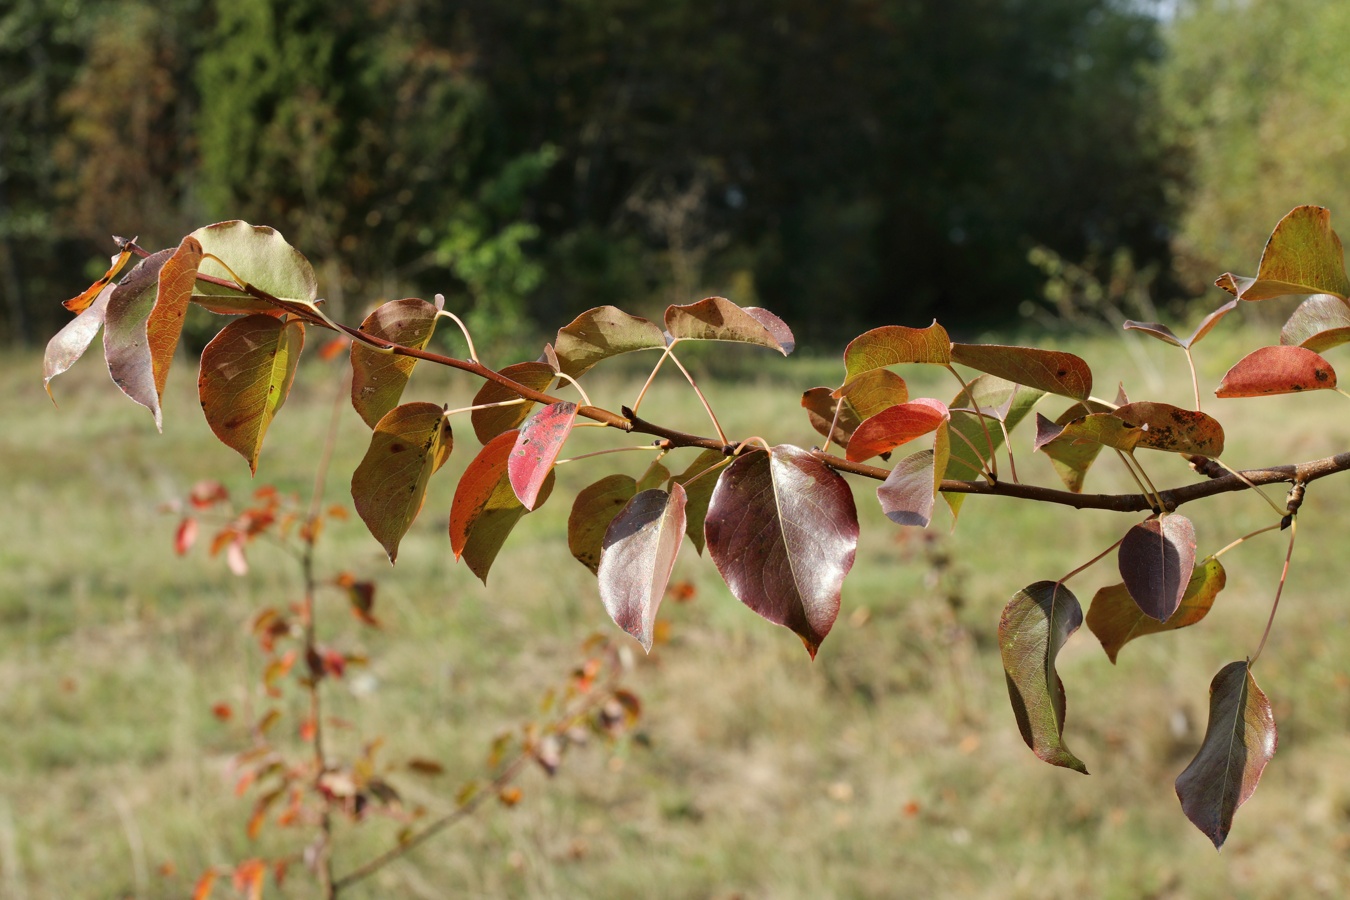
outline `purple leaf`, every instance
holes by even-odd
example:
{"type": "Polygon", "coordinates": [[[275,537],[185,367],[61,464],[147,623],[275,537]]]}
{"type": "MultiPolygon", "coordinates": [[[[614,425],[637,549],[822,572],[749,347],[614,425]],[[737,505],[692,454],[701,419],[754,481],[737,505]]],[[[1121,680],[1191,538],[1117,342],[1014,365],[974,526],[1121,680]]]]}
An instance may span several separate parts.
{"type": "Polygon", "coordinates": [[[1195,567],[1179,607],[1164,623],[1143,614],[1123,583],[1101,588],[1094,596],[1086,617],[1086,624],[1101,643],[1110,660],[1115,663],[1120,649],[1127,643],[1139,637],[1170,631],[1196,624],[1208,614],[1217,595],[1226,586],[1226,572],[1217,558],[1210,557],[1195,567]]]}
{"type": "Polygon", "coordinates": [[[645,490],[634,496],[611,522],[605,534],[597,573],[602,601],[611,618],[650,652],[656,615],[665,592],[685,529],[685,490],[677,483],[672,483],[670,493],[657,489],[645,490]]]}
{"type": "Polygon", "coordinates": [[[544,407],[526,421],[516,438],[508,466],[509,480],[517,497],[527,510],[534,510],[539,492],[574,424],[577,411],[577,405],[566,400],[544,407]]]}
{"type": "Polygon", "coordinates": [[[1130,595],[1143,613],[1160,622],[1166,622],[1178,609],[1194,569],[1196,540],[1192,523],[1183,515],[1172,513],[1159,518],[1152,518],[1131,528],[1120,545],[1118,559],[1120,573],[1130,595]]]}

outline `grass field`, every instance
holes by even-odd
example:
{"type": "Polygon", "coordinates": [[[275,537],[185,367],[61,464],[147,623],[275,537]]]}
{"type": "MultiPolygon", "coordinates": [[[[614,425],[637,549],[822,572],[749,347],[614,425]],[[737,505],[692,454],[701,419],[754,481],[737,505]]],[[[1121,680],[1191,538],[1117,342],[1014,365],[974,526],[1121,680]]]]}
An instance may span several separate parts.
{"type": "MultiPolygon", "coordinates": [[[[1350,479],[1328,479],[1309,488],[1297,551],[1276,629],[1255,673],[1274,703],[1281,747],[1220,855],[1183,817],[1171,785],[1202,737],[1210,678],[1224,664],[1254,651],[1285,553],[1282,536],[1266,535],[1225,556],[1229,586],[1200,626],[1128,645],[1113,668],[1086,628],[1071,641],[1059,665],[1070,698],[1066,740],[1094,774],[1087,778],[1039,763],[1020,741],[1008,703],[995,640],[999,610],[1019,586],[1066,573],[1120,536],[1122,517],[973,497],[954,531],[944,509],[927,537],[891,526],[876,508],[872,484],[854,484],[864,531],[839,622],[812,663],[793,634],[758,620],[723,589],[710,562],[685,547],[675,573],[698,588],[692,603],[664,605],[672,638],[645,658],[635,643],[629,682],[646,705],[639,740],[575,752],[553,780],[529,770],[517,808],[493,806],[369,880],[353,897],[1121,897],[1338,897],[1350,882],[1350,557],[1341,548],[1350,479]]],[[[174,519],[158,508],[200,478],[218,477],[239,495],[251,489],[245,463],[213,439],[199,415],[187,364],[172,376],[163,437],[90,358],[55,383],[59,412],[42,395],[39,358],[18,355],[0,367],[0,686],[0,896],[11,899],[184,897],[202,868],[290,848],[299,839],[270,828],[256,846],[243,834],[251,799],[234,797],[228,759],[247,743],[243,725],[215,720],[212,703],[247,704],[256,687],[260,657],[244,626],[254,609],[298,598],[295,567],[263,546],[252,550],[253,573],[239,579],[198,549],[185,560],[171,554],[174,519]]],[[[575,490],[615,469],[639,474],[647,457],[630,453],[563,467],[552,502],[522,522],[484,587],[452,559],[445,534],[453,478],[439,477],[392,570],[357,520],[330,530],[319,563],[379,578],[382,631],[361,630],[336,596],[321,611],[320,627],[337,643],[371,655],[367,693],[331,688],[330,709],[353,725],[333,735],[339,755],[383,734],[386,758],[436,757],[450,769],[440,781],[399,780],[411,796],[447,810],[459,780],[478,774],[492,736],[532,716],[539,695],[571,667],[590,632],[614,633],[588,572],[567,554],[564,523],[575,490]]],[[[1319,457],[1350,447],[1346,399],[1326,392],[1277,400],[1208,401],[1229,432],[1228,463],[1251,466],[1319,457]]],[[[818,442],[796,404],[800,390],[839,378],[837,360],[783,361],[765,352],[760,376],[717,379],[706,387],[728,431],[806,445],[818,442]]],[[[332,396],[334,369],[307,364],[264,449],[257,481],[306,492],[332,396]]],[[[1163,348],[1097,336],[1064,344],[1093,362],[1100,396],[1122,379],[1133,397],[1190,403],[1184,360],[1163,348]]],[[[1204,554],[1269,521],[1269,509],[1249,495],[1188,507],[1204,554]]],[[[1202,384],[1214,385],[1229,363],[1273,337],[1224,325],[1202,348],[1202,384]]],[[[643,408],[651,417],[704,432],[700,411],[678,382],[663,379],[643,408]]],[[[339,873],[389,844],[396,826],[377,822],[336,834],[339,873]]],[[[364,426],[346,410],[328,497],[346,501],[346,481],[365,447],[364,426]]],[[[460,405],[476,386],[460,376],[419,370],[415,395],[460,405]]],[[[1013,436],[1022,480],[1056,483],[1024,431],[1013,436]]],[[[1072,582],[1085,607],[1097,587],[1118,580],[1110,559],[1072,582]]],[[[1181,463],[1157,454],[1146,462],[1160,487],[1194,479],[1181,463]]],[[[641,381],[598,378],[595,400],[617,409],[641,381]]],[[[1104,459],[1088,478],[1089,490],[1129,489],[1118,467],[1104,459]]],[[[466,421],[448,469],[458,473],[475,447],[466,421]]],[[[310,897],[312,885],[298,872],[275,896],[310,897]]],[[[598,446],[594,433],[579,433],[569,454],[598,446]]],[[[929,388],[949,400],[954,384],[929,388]]]]}

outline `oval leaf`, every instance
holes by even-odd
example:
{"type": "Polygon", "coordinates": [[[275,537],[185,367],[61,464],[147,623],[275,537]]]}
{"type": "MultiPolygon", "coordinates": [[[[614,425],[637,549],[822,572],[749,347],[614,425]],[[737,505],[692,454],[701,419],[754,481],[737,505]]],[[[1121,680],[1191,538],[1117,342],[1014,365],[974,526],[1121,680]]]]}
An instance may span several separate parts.
{"type": "Polygon", "coordinates": [[[1230,831],[1235,812],[1254,792],[1264,769],[1277,750],[1278,736],[1269,701],[1252,677],[1246,660],[1227,664],[1211,682],[1208,725],[1200,750],[1176,781],[1176,790],[1185,814],[1219,849],[1230,831]]]}
{"type": "Polygon", "coordinates": [[[159,272],[174,251],[165,249],[141,260],[112,292],[105,314],[104,351],[109,371],[114,382],[131,399],[150,410],[154,417],[157,428],[162,427],[162,417],[147,332],[147,325],[157,297],[159,272]]]}
{"type": "Polygon", "coordinates": [[[1067,640],[1083,624],[1081,606],[1071,591],[1058,582],[1041,581],[1022,589],[1005,606],[998,629],[1001,654],[1012,706],[1023,739],[1039,758],[1049,763],[1087,774],[1086,766],[1065,745],[1062,737],[1066,712],[1066,696],[1055,666],[1056,658],[1067,640]]]}
{"type": "Polygon", "coordinates": [[[814,459],[808,452],[789,445],[778,445],[770,452],[756,451],[737,458],[719,477],[704,524],[707,546],[715,565],[735,597],[769,621],[786,626],[799,635],[813,658],[839,612],[842,583],[854,561],[859,526],[851,490],[839,475],[814,459]]]}
{"type": "Polygon", "coordinates": [[[890,451],[916,438],[934,431],[948,419],[947,407],[939,401],[921,398],[910,402],[891,407],[863,421],[850,437],[847,447],[847,457],[850,461],[859,462],[890,451]]]}
{"type": "Polygon", "coordinates": [[[1347,278],[1341,241],[1330,225],[1330,213],[1326,208],[1308,205],[1296,207],[1279,222],[1266,243],[1255,279],[1225,273],[1215,283],[1241,300],[1256,301],[1287,295],[1327,293],[1344,299],[1350,296],[1350,282],[1347,278]]]}
{"type": "Polygon", "coordinates": [[[201,244],[189,235],[183,239],[179,246],[160,271],[156,298],[146,326],[147,336],[157,397],[162,399],[167,377],[181,334],[203,252],[201,244]]]}
{"type": "Polygon", "coordinates": [[[1299,346],[1317,353],[1350,342],[1350,309],[1345,302],[1334,296],[1326,294],[1317,294],[1303,301],[1294,311],[1283,327],[1280,336],[1280,345],[1299,346]]]}
{"type": "Polygon", "coordinates": [[[376,423],[367,452],[352,476],[351,492],[356,510],[372,534],[385,548],[391,563],[395,562],[399,543],[421,510],[431,475],[449,458],[453,445],[451,429],[442,407],[432,403],[418,402],[395,407],[376,423]]]}
{"type": "Polygon", "coordinates": [[[535,508],[538,494],[575,422],[577,410],[576,404],[566,401],[561,401],[542,408],[528,419],[517,434],[508,467],[510,482],[517,497],[526,508],[531,510],[535,508]]]}
{"type": "Polygon", "coordinates": [[[598,570],[605,534],[610,524],[623,508],[638,492],[637,483],[632,477],[624,474],[612,474],[590,485],[576,495],[568,521],[568,546],[573,556],[594,573],[598,570]]]}
{"type": "Polygon", "coordinates": [[[1175,630],[1195,624],[1208,614],[1217,595],[1226,584],[1226,573],[1218,559],[1211,557],[1195,567],[1179,606],[1166,621],[1160,622],[1143,614],[1123,583],[1101,588],[1093,598],[1086,619],[1087,626],[1099,640],[1113,664],[1122,646],[1138,637],[1175,630]]]}
{"type": "Polygon", "coordinates": [[[656,615],[665,592],[685,529],[685,491],[676,482],[669,493],[655,489],[643,491],[635,495],[612,521],[605,534],[597,573],[602,600],[612,619],[650,652],[656,615]]]}
{"type": "Polygon", "coordinates": [[[1158,402],[1141,401],[1120,406],[1110,413],[1129,425],[1144,429],[1135,446],[1158,450],[1213,457],[1221,457],[1224,447],[1224,431],[1219,422],[1206,414],[1158,402]]]}
{"type": "MultiPolygon", "coordinates": [[[[384,415],[397,406],[418,360],[412,357],[379,352],[359,342],[353,342],[350,351],[352,374],[351,396],[353,407],[369,427],[374,428],[384,415]]],[[[425,349],[434,332],[437,311],[435,306],[419,298],[406,298],[385,303],[369,314],[359,327],[361,331],[392,342],[417,349],[425,349]]]]}
{"type": "Polygon", "coordinates": [[[558,331],[554,347],[562,372],[574,378],[579,377],[601,361],[613,356],[645,349],[664,349],[666,345],[662,329],[647,319],[630,315],[612,306],[605,306],[586,311],[558,331]]]}
{"type": "Polygon", "coordinates": [[[57,376],[67,371],[85,352],[103,326],[108,304],[116,285],[109,284],[104,287],[95,300],[49,340],[44,353],[44,387],[55,403],[49,383],[57,376]]]}
{"type": "MultiPolygon", "coordinates": [[[[463,559],[476,576],[485,583],[492,563],[515,525],[527,511],[517,498],[509,480],[508,463],[518,432],[510,431],[496,437],[484,447],[466,468],[456,489],[449,521],[449,534],[452,550],[457,559],[463,559]]],[[[554,481],[551,471],[539,491],[536,507],[542,505],[551,493],[554,481]]]]}
{"type": "Polygon", "coordinates": [[[1193,525],[1185,516],[1173,513],[1132,526],[1122,542],[1118,552],[1119,571],[1130,595],[1144,614],[1159,622],[1166,622],[1178,609],[1194,569],[1196,544],[1193,525]]]}
{"type": "Polygon", "coordinates": [[[899,326],[885,326],[868,331],[856,338],[847,345],[844,355],[847,379],[850,380],[869,371],[899,364],[918,363],[947,365],[951,360],[951,342],[946,330],[935,321],[929,327],[921,329],[899,326]]]}
{"type": "Polygon", "coordinates": [[[1091,393],[1092,375],[1087,363],[1078,356],[1066,352],[1014,346],[961,344],[952,344],[951,357],[953,361],[1022,385],[1079,400],[1086,400],[1091,393]]]}
{"type": "MultiPolygon", "coordinates": [[[[274,229],[264,226],[253,226],[237,219],[200,228],[192,233],[205,252],[223,260],[240,279],[276,297],[312,305],[317,297],[317,279],[307,259],[297,251],[274,229]]],[[[214,312],[225,314],[259,313],[273,315],[280,311],[274,306],[235,289],[199,281],[194,286],[193,300],[214,312]]],[[[232,281],[231,273],[211,259],[203,260],[199,274],[232,281]]]]}
{"type": "Polygon", "coordinates": [[[1338,385],[1336,375],[1329,362],[1311,350],[1294,346],[1272,346],[1258,349],[1249,354],[1232,367],[1224,376],[1215,395],[1221,398],[1234,398],[1273,395],[1323,389],[1335,389],[1338,385]]]}
{"type": "Polygon", "coordinates": [[[296,320],[285,323],[270,315],[253,315],[231,322],[202,350],[198,385],[201,404],[208,423],[220,441],[243,455],[255,474],[258,455],[268,427],[289,393],[304,342],[304,325],[296,320]]]}
{"type": "Polygon", "coordinates": [[[705,545],[705,519],[718,479],[717,473],[708,471],[715,465],[729,462],[719,450],[703,450],[684,472],[672,479],[685,489],[687,497],[685,510],[686,518],[686,533],[701,556],[705,545]]]}
{"type": "Polygon", "coordinates": [[[672,338],[684,340],[712,340],[750,343],[776,350],[786,356],[795,348],[795,340],[788,326],[779,318],[766,310],[755,308],[742,308],[722,297],[711,297],[693,304],[669,306],[665,314],[666,331],[672,338]]]}
{"type": "MultiPolygon", "coordinates": [[[[470,417],[479,443],[486,444],[502,433],[516,430],[529,416],[535,404],[532,400],[488,409],[475,409],[470,417]]],[[[523,386],[539,391],[547,391],[555,376],[554,370],[547,363],[532,361],[510,365],[500,370],[500,374],[523,386]]],[[[473,399],[474,407],[520,399],[518,395],[508,388],[493,381],[485,381],[473,399]]]]}

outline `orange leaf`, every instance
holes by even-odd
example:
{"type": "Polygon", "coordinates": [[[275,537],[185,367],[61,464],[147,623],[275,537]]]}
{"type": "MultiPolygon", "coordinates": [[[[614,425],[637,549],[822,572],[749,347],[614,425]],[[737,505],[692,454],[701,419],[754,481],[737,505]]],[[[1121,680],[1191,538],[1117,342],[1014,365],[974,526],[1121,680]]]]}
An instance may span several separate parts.
{"type": "Polygon", "coordinates": [[[81,313],[91,306],[103,289],[108,286],[125,265],[132,254],[130,250],[124,249],[116,256],[111,258],[111,264],[107,272],[77,296],[63,302],[63,306],[68,310],[77,314],[81,313]]]}
{"type": "Polygon", "coordinates": [[[219,874],[218,870],[213,868],[205,871],[199,879],[194,888],[192,896],[192,900],[207,900],[211,895],[219,874]]]}
{"type": "Polygon", "coordinates": [[[187,308],[190,302],[199,264],[202,258],[202,248],[199,242],[190,235],[184,238],[177,249],[160,270],[157,295],[146,325],[146,336],[150,354],[156,391],[161,401],[169,369],[180,337],[187,308]]]}
{"type": "Polygon", "coordinates": [[[198,532],[198,521],[193,517],[189,516],[184,518],[180,523],[175,536],[175,552],[180,556],[185,554],[195,542],[198,532]]]}

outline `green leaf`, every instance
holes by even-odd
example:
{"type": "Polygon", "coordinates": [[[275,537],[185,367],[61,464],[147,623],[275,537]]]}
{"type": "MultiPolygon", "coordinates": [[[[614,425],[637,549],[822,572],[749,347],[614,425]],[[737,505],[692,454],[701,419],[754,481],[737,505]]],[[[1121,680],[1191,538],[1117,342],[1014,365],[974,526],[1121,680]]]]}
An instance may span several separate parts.
{"type": "Polygon", "coordinates": [[[160,270],[174,253],[167,248],[141,260],[113,291],[106,310],[104,337],[104,352],[112,379],[126,395],[152,412],[157,428],[162,429],[162,416],[147,328],[157,295],[160,270]]]}
{"type": "MultiPolygon", "coordinates": [[[[397,406],[418,360],[412,357],[379,352],[355,340],[350,349],[352,372],[351,398],[353,407],[371,429],[391,410],[397,406]]],[[[435,330],[437,307],[417,297],[386,302],[369,314],[360,326],[361,332],[418,350],[426,348],[435,330]]]]}
{"type": "Polygon", "coordinates": [[[577,379],[602,360],[625,353],[647,349],[665,349],[665,337],[660,327],[646,319],[628,314],[612,306],[603,306],[586,311],[558,331],[554,347],[563,373],[577,379]]]}
{"type": "MultiPolygon", "coordinates": [[[[457,559],[463,559],[476,576],[485,583],[492,563],[514,527],[527,511],[517,498],[509,480],[508,463],[518,432],[508,431],[491,440],[467,466],[458,484],[452,504],[449,527],[452,551],[457,559]]],[[[551,471],[540,489],[535,506],[542,506],[551,493],[555,480],[551,471]]]]}
{"type": "Polygon", "coordinates": [[[605,534],[597,573],[602,601],[611,618],[650,652],[656,615],[666,590],[686,525],[685,514],[686,495],[682,487],[676,482],[669,493],[658,489],[646,490],[635,495],[611,522],[605,534]]]}
{"type": "Polygon", "coordinates": [[[626,474],[614,474],[599,480],[580,491],[575,498],[568,520],[568,546],[573,556],[594,573],[598,570],[605,533],[613,519],[638,492],[636,480],[626,474]]]}
{"type": "Polygon", "coordinates": [[[289,393],[304,343],[304,324],[295,320],[284,323],[272,315],[252,315],[230,322],[202,351],[198,387],[205,418],[220,441],[243,455],[255,474],[258,455],[268,427],[289,393]]]}
{"type": "Polygon", "coordinates": [[[899,364],[918,363],[947,365],[951,360],[951,341],[945,329],[935,321],[929,327],[921,329],[899,326],[885,326],[868,331],[856,338],[847,345],[844,355],[846,377],[849,381],[869,371],[899,364]]]}
{"type": "Polygon", "coordinates": [[[926,398],[921,398],[910,402],[890,407],[862,422],[850,438],[847,448],[847,457],[850,461],[859,462],[890,451],[916,438],[934,431],[948,419],[947,407],[939,401],[926,398]]]}
{"type": "MultiPolygon", "coordinates": [[[[949,406],[950,415],[949,428],[966,439],[958,437],[951,441],[949,460],[946,464],[944,478],[969,481],[979,477],[982,465],[981,457],[988,453],[991,441],[995,452],[1004,445],[1004,429],[1010,434],[1043,396],[1045,392],[1010,382],[992,375],[980,375],[959,392],[949,406]],[[999,428],[991,418],[1003,420],[1003,428],[999,428]],[[973,412],[977,405],[983,415],[973,412]]],[[[942,495],[954,517],[958,516],[966,494],[948,493],[942,495]]]]}
{"type": "Polygon", "coordinates": [[[1315,206],[1300,206],[1295,208],[1278,223],[1264,248],[1256,278],[1248,278],[1225,273],[1215,283],[1241,300],[1256,301],[1287,295],[1326,293],[1345,299],[1350,297],[1350,282],[1347,278],[1341,241],[1330,225],[1330,212],[1326,208],[1315,206]]]}
{"type": "Polygon", "coordinates": [[[1091,393],[1092,375],[1087,363],[1077,356],[1066,352],[1024,347],[995,345],[953,344],[951,350],[952,361],[1028,387],[1085,401],[1091,393]]]}
{"type": "Polygon", "coordinates": [[[1272,395],[1337,388],[1336,372],[1325,359],[1311,350],[1294,346],[1274,346],[1261,348],[1245,356],[1226,373],[1216,391],[1218,398],[1235,398],[1272,395]]]}
{"type": "Polygon", "coordinates": [[[1210,686],[1209,718],[1204,739],[1196,756],[1176,780],[1176,791],[1185,814],[1219,849],[1230,831],[1235,812],[1254,792],[1264,769],[1277,750],[1278,736],[1270,703],[1253,678],[1247,660],[1228,663],[1215,677],[1210,686]]]}
{"type": "Polygon", "coordinates": [[[779,444],[770,452],[754,451],[738,457],[719,477],[704,524],[709,553],[732,594],[758,614],[797,633],[813,658],[838,615],[843,580],[854,563],[859,526],[851,490],[840,476],[800,448],[779,444]]]}
{"type": "Polygon", "coordinates": [[[725,298],[711,297],[690,305],[674,305],[667,308],[665,315],[666,330],[672,339],[687,340],[711,340],[750,343],[776,350],[786,356],[795,348],[795,340],[788,326],[772,313],[762,309],[740,307],[725,298]]]}
{"type": "Polygon", "coordinates": [[[430,478],[449,458],[453,445],[451,429],[442,407],[432,403],[415,402],[396,407],[384,415],[375,426],[367,452],[352,476],[351,492],[356,510],[372,534],[385,548],[391,564],[395,562],[399,543],[421,510],[430,478]]]}
{"type": "Polygon", "coordinates": [[[110,298],[117,285],[108,283],[89,305],[49,340],[44,353],[44,387],[55,402],[50,386],[51,380],[67,371],[84,353],[102,328],[110,298]]]}
{"type": "Polygon", "coordinates": [[[1208,614],[1217,595],[1226,586],[1226,573],[1218,558],[1210,557],[1195,567],[1177,610],[1166,621],[1160,622],[1142,612],[1123,583],[1102,588],[1094,596],[1086,617],[1088,627],[1098,639],[1113,665],[1121,648],[1127,643],[1139,637],[1175,630],[1195,624],[1208,614]]]}
{"type": "MultiPolygon", "coordinates": [[[[1081,415],[1063,424],[1053,423],[1038,414],[1037,419],[1037,433],[1034,443],[1034,449],[1043,450],[1054,442],[1060,442],[1077,445],[1092,444],[1109,447],[1131,453],[1145,435],[1143,428],[1124,421],[1110,412],[1081,415]]],[[[1080,405],[1075,409],[1085,408],[1080,405]]]]}
{"type": "Polygon", "coordinates": [[[1069,491],[1076,493],[1082,492],[1087,471],[1095,461],[1104,445],[1096,440],[1076,440],[1072,434],[1062,437],[1064,427],[1078,419],[1106,409],[1103,404],[1089,403],[1074,403],[1052,423],[1038,414],[1035,449],[1042,451],[1050,458],[1057,473],[1069,491]]]}
{"type": "MultiPolygon", "coordinates": [[[[523,401],[517,404],[485,409],[474,410],[471,417],[476,436],[481,444],[486,444],[502,433],[516,430],[529,416],[536,404],[532,401],[523,401]]],[[[500,374],[521,385],[537,391],[546,391],[554,380],[555,372],[547,363],[530,361],[510,365],[500,370],[500,374]]],[[[508,388],[493,381],[485,381],[473,399],[473,406],[504,402],[519,399],[519,395],[508,388]]]]}
{"type": "Polygon", "coordinates": [[[1166,622],[1178,609],[1194,570],[1196,541],[1193,525],[1187,518],[1177,513],[1172,513],[1134,525],[1127,533],[1118,550],[1119,571],[1130,595],[1144,614],[1160,622],[1166,622]]]}
{"type": "MultiPolygon", "coordinates": [[[[240,279],[276,297],[312,306],[317,296],[317,281],[310,263],[274,229],[234,220],[203,227],[190,235],[199,242],[204,252],[223,260],[240,279]]],[[[212,311],[224,314],[277,313],[276,307],[238,290],[198,281],[194,289],[193,300],[212,311]]],[[[198,274],[233,281],[232,274],[213,260],[203,260],[198,274]]]]}
{"type": "Polygon", "coordinates": [[[672,478],[669,470],[658,462],[654,462],[636,484],[636,491],[641,491],[659,488],[672,478]]]}
{"type": "Polygon", "coordinates": [[[704,526],[707,511],[718,480],[718,473],[710,472],[691,484],[691,480],[707,471],[714,465],[729,461],[719,450],[703,450],[682,473],[674,478],[674,482],[685,488],[687,496],[685,511],[686,517],[686,533],[701,556],[705,546],[704,526]]]}
{"type": "Polygon", "coordinates": [[[1303,301],[1295,310],[1285,324],[1280,335],[1280,345],[1299,346],[1320,354],[1326,350],[1350,342],[1350,307],[1338,298],[1328,294],[1317,294],[1303,301]]]}
{"type": "Polygon", "coordinates": [[[1059,582],[1041,581],[1026,587],[1013,596],[1003,611],[998,630],[1001,653],[1012,706],[1023,739],[1039,758],[1049,763],[1087,774],[1086,766],[1066,747],[1062,737],[1066,712],[1066,700],[1062,682],[1055,668],[1056,659],[1067,640],[1082,624],[1082,611],[1076,597],[1059,582]]]}
{"type": "Polygon", "coordinates": [[[560,401],[541,409],[527,420],[517,435],[508,466],[509,479],[517,497],[527,509],[534,509],[543,483],[552,470],[555,461],[575,422],[578,405],[567,401],[560,401]]]}
{"type": "Polygon", "coordinates": [[[1127,424],[1140,427],[1145,431],[1137,440],[1136,447],[1219,458],[1223,453],[1225,437],[1221,423],[1202,412],[1180,408],[1166,403],[1142,401],[1119,406],[1110,413],[1127,424]]]}

